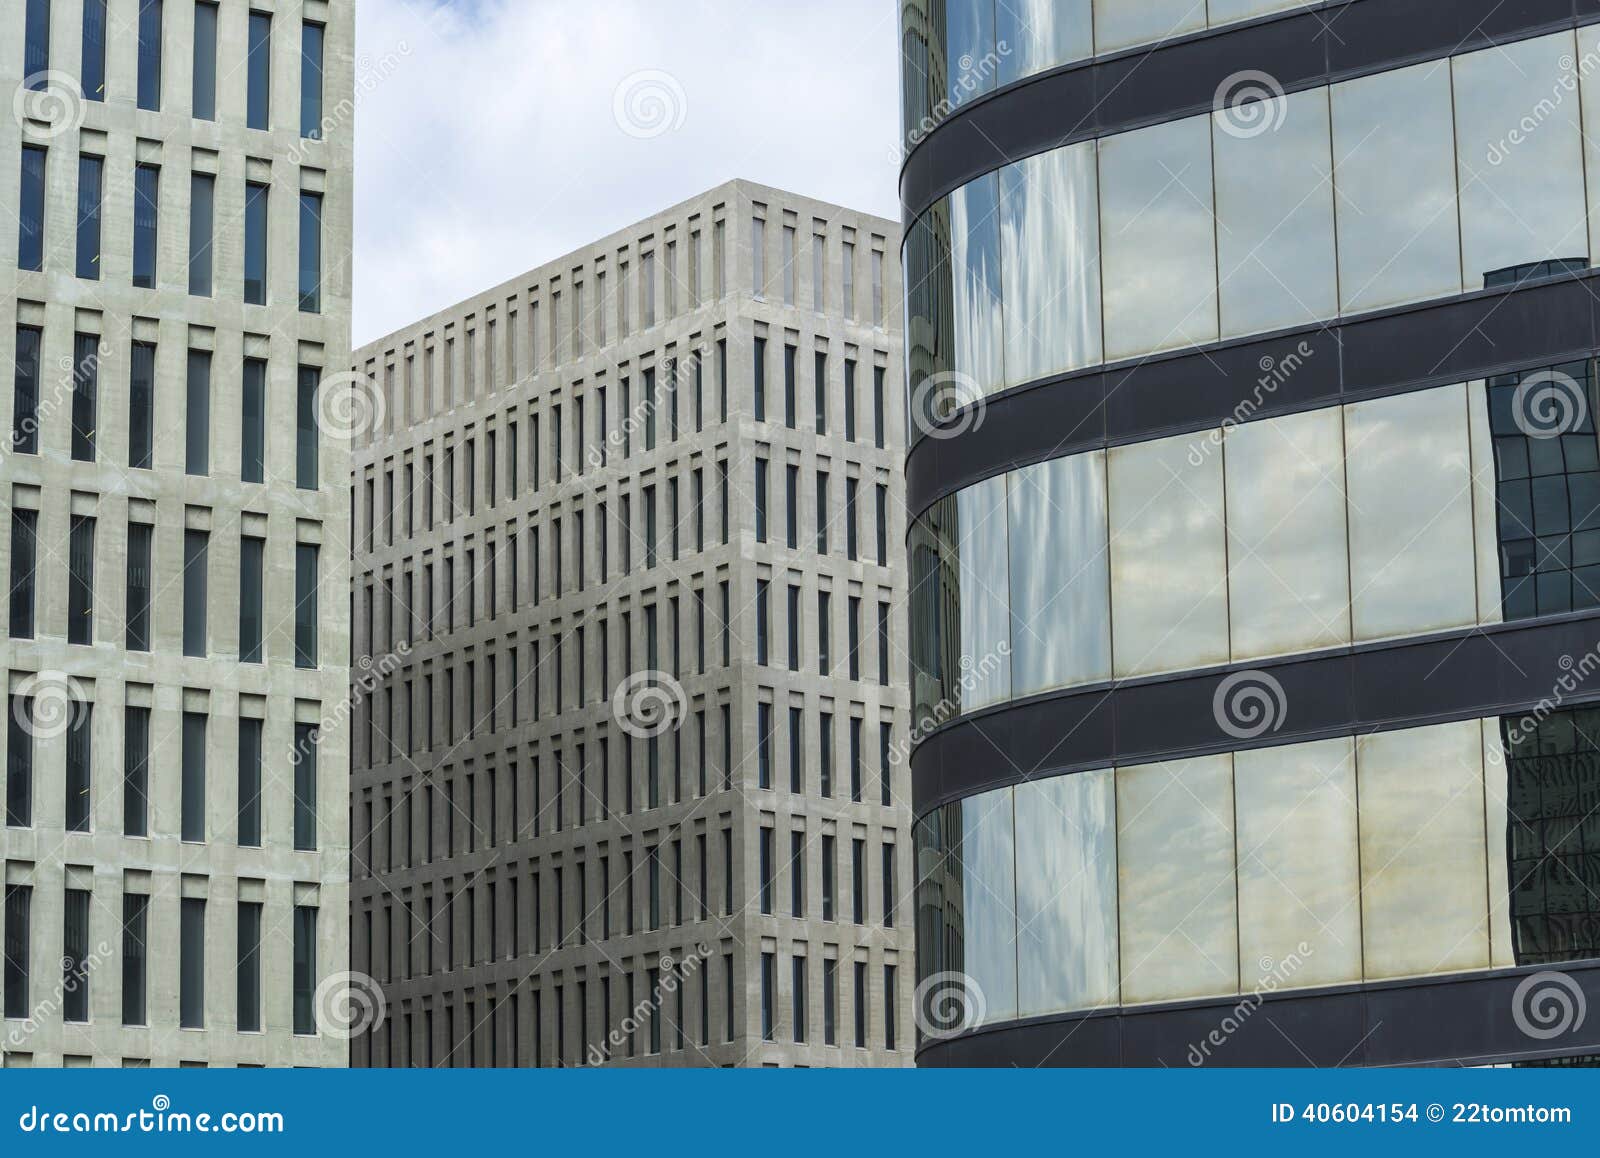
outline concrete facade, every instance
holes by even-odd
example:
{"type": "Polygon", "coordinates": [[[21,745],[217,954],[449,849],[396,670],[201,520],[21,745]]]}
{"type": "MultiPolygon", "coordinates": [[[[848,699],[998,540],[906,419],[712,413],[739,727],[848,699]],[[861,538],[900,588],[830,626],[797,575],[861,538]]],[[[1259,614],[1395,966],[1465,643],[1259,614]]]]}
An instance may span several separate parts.
{"type": "Polygon", "coordinates": [[[348,841],[347,726],[348,440],[324,433],[314,482],[297,487],[297,393],[349,362],[354,6],[342,0],[222,0],[216,11],[215,118],[205,119],[196,103],[196,20],[206,6],[167,0],[156,32],[138,0],[108,0],[103,89],[94,90],[89,62],[99,43],[92,4],[6,3],[0,26],[0,201],[7,227],[0,234],[1,389],[0,572],[10,576],[13,607],[32,590],[32,635],[0,637],[10,694],[5,743],[8,801],[31,795],[31,812],[1,829],[7,953],[7,1013],[0,1035],[6,1065],[344,1065],[347,1036],[319,1010],[313,1033],[295,1033],[296,909],[313,909],[314,983],[347,970],[348,841]],[[20,151],[45,148],[43,269],[22,269],[20,151]],[[90,643],[69,643],[69,527],[92,517],[90,643]],[[268,187],[265,305],[244,302],[246,182],[268,187]],[[190,292],[192,174],[214,174],[211,294],[190,292]],[[302,311],[297,278],[302,194],[322,194],[320,312],[302,311]],[[70,1016],[62,961],[73,893],[87,893],[87,1020],[70,1016]],[[153,527],[147,647],[130,647],[129,527],[153,527]],[[260,662],[241,656],[241,555],[245,536],[263,541],[260,662]],[[247,359],[265,364],[263,481],[246,483],[242,381],[247,359]],[[82,156],[104,159],[95,275],[77,277],[82,156]],[[250,14],[270,16],[268,126],[246,127],[250,14]],[[294,840],[296,725],[318,725],[312,840],[294,840]],[[296,555],[317,546],[316,658],[296,666],[296,555]],[[303,25],[324,28],[321,139],[301,135],[303,25]],[[76,821],[65,772],[72,729],[51,726],[49,711],[79,720],[88,703],[88,819],[76,821]],[[133,358],[154,345],[152,452],[147,466],[134,449],[133,358]],[[186,969],[203,989],[202,1028],[181,1028],[183,910],[195,914],[204,967],[186,969]],[[260,720],[260,838],[241,807],[241,722],[260,720]],[[198,428],[189,369],[194,351],[210,354],[207,461],[198,473],[185,450],[198,428]],[[185,716],[203,721],[203,833],[183,823],[202,807],[184,784],[185,716]],[[35,421],[10,383],[25,328],[41,335],[35,421]],[[259,964],[260,1030],[240,1031],[239,954],[259,964]],[[135,219],[149,213],[155,221],[155,285],[134,286],[135,219]],[[75,385],[81,401],[90,349],[92,454],[75,456],[75,385]],[[27,21],[48,18],[47,91],[23,91],[38,69],[27,21]],[[18,512],[37,511],[36,565],[18,557],[18,512]],[[136,166],[160,167],[157,204],[136,206],[136,166]],[[203,646],[185,648],[185,602],[205,604],[203,646]],[[139,947],[143,946],[145,1011],[128,1018],[139,947]],[[125,927],[128,899],[148,897],[143,938],[125,927]],[[147,711],[148,759],[142,763],[124,744],[147,711]],[[241,913],[260,916],[259,952],[241,946],[241,913]],[[184,560],[205,533],[204,588],[184,560]],[[18,427],[37,427],[36,451],[18,451],[18,427]],[[159,80],[148,73],[159,40],[159,80]],[[140,100],[141,79],[160,99],[140,100]]]}
{"type": "Polygon", "coordinates": [[[735,180],[357,351],[353,366],[371,381],[377,422],[353,460],[356,547],[352,601],[359,704],[353,732],[352,963],[383,986],[387,1020],[353,1042],[353,1065],[906,1065],[913,1045],[909,821],[905,768],[904,572],[888,562],[904,535],[898,225],[786,193],[735,180]],[[758,463],[766,464],[764,527],[757,517],[758,463]],[[763,402],[757,402],[758,343],[764,343],[763,402]]]}

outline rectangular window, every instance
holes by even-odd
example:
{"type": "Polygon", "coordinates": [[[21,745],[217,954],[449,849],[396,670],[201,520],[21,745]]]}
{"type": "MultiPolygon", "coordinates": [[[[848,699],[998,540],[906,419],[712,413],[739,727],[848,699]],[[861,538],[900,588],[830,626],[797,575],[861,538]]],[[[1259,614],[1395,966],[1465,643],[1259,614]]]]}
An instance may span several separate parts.
{"type": "Polygon", "coordinates": [[[319,193],[301,191],[300,195],[299,288],[299,310],[306,313],[321,313],[322,252],[322,224],[323,196],[319,193]]]}
{"type": "Polygon", "coordinates": [[[182,719],[181,754],[181,840],[191,843],[203,843],[206,837],[206,781],[205,754],[207,719],[204,714],[184,711],[182,719]]]}
{"type": "MultiPolygon", "coordinates": [[[[317,849],[317,796],[318,786],[317,763],[317,732],[315,724],[297,723],[295,727],[295,743],[291,758],[293,766],[293,841],[295,850],[308,851],[317,849]]],[[[431,842],[432,834],[430,825],[428,838],[431,842]]]]}
{"type": "Polygon", "coordinates": [[[256,537],[243,536],[240,543],[239,653],[241,663],[261,663],[263,659],[263,596],[265,540],[256,537]]]}
{"type": "Polygon", "coordinates": [[[865,1049],[867,1044],[869,1018],[868,1013],[867,966],[866,962],[854,962],[854,999],[855,1047],[865,1049]]]}
{"type": "Polygon", "coordinates": [[[890,679],[890,642],[891,638],[890,617],[890,605],[880,602],[877,609],[877,620],[878,682],[883,686],[888,686],[890,679]]]}
{"type": "Polygon", "coordinates": [[[792,1031],[793,1040],[797,1043],[805,1043],[807,1034],[806,987],[807,983],[807,959],[802,956],[794,956],[792,960],[792,1002],[793,1008],[792,1031]]]}
{"type": "Polygon", "coordinates": [[[833,1046],[837,1044],[837,960],[825,959],[823,963],[824,1041],[824,1045],[833,1046]]]}
{"type": "Polygon", "coordinates": [[[188,262],[188,291],[192,296],[210,297],[213,290],[213,241],[215,178],[212,174],[191,172],[189,249],[188,262]]]}
{"type": "Polygon", "coordinates": [[[826,676],[831,674],[831,593],[823,591],[818,593],[818,670],[820,675],[826,676]]]}
{"type": "Polygon", "coordinates": [[[791,889],[791,918],[804,918],[805,874],[805,833],[794,830],[791,834],[789,866],[791,889]]]}
{"type": "Polygon", "coordinates": [[[314,1004],[316,985],[316,941],[318,908],[301,905],[294,908],[293,930],[293,1032],[297,1035],[315,1035],[317,1031],[314,1004]]]}
{"type": "Polygon", "coordinates": [[[31,828],[32,820],[33,774],[33,703],[31,697],[7,696],[6,827],[31,828]]]}
{"type": "Polygon", "coordinates": [[[770,1041],[775,1040],[775,1015],[774,1004],[776,996],[776,955],[770,952],[763,952],[761,959],[761,1027],[763,1040],[770,1041]]]}
{"type": "Polygon", "coordinates": [[[845,505],[844,514],[847,558],[854,563],[858,558],[857,528],[858,524],[857,511],[858,480],[847,478],[845,486],[845,505]]]}
{"type": "Polygon", "coordinates": [[[769,642],[768,638],[769,608],[769,580],[757,580],[757,595],[755,612],[757,621],[757,663],[765,667],[769,662],[769,642]]]}
{"type": "Polygon", "coordinates": [[[846,359],[844,370],[844,424],[846,441],[853,443],[856,439],[856,364],[854,360],[846,359]]]}
{"type": "Polygon", "coordinates": [[[236,1018],[237,1030],[242,1033],[256,1033],[262,1030],[262,974],[261,947],[263,908],[261,902],[239,902],[236,945],[236,1018]]]}
{"type": "Polygon", "coordinates": [[[19,270],[39,271],[43,269],[43,259],[45,212],[46,148],[25,144],[21,151],[18,265],[19,270]]]}
{"type": "Polygon", "coordinates": [[[48,85],[48,79],[42,75],[48,71],[50,66],[50,40],[51,0],[26,0],[24,39],[24,58],[23,77],[29,88],[42,91],[48,85]]]}
{"type": "Polygon", "coordinates": [[[245,188],[244,234],[244,276],[243,295],[246,304],[266,305],[269,189],[265,183],[247,182],[245,188]]]}
{"type": "Polygon", "coordinates": [[[128,527],[128,551],[126,565],[126,582],[125,645],[129,651],[150,651],[150,617],[153,579],[152,572],[153,537],[154,527],[148,524],[130,523],[128,527]]]}
{"type": "Polygon", "coordinates": [[[92,704],[73,701],[69,706],[68,717],[65,788],[65,818],[67,832],[90,832],[92,813],[92,704]]]}
{"type": "Polygon", "coordinates": [[[204,1028],[205,925],[206,903],[205,899],[184,897],[180,903],[179,987],[180,1027],[196,1029],[204,1028]]]}
{"type": "Polygon", "coordinates": [[[875,488],[875,501],[876,547],[877,563],[880,567],[887,566],[889,537],[888,528],[888,488],[880,484],[875,488]]]}
{"type": "Polygon", "coordinates": [[[773,911],[774,860],[773,831],[770,827],[761,827],[759,835],[759,894],[760,912],[764,915],[771,915],[773,911]]]}
{"type": "Polygon", "coordinates": [[[886,444],[885,372],[884,367],[874,367],[873,399],[874,431],[874,441],[877,449],[884,449],[886,444]]]}
{"type": "Polygon", "coordinates": [[[754,417],[756,421],[763,423],[766,419],[765,380],[766,342],[765,338],[755,337],[753,349],[753,383],[754,417]]]}
{"type": "Polygon", "coordinates": [[[122,1025],[131,1027],[147,1025],[147,944],[149,896],[136,894],[124,894],[122,918],[122,1025]]]}
{"type": "MultiPolygon", "coordinates": [[[[318,427],[316,419],[317,393],[320,382],[320,372],[316,367],[302,366],[298,370],[296,420],[296,479],[298,489],[315,490],[319,488],[319,458],[318,427]]],[[[427,502],[431,513],[433,496],[431,482],[426,487],[427,502]]],[[[431,530],[431,514],[427,521],[431,530]]]]}
{"type": "Polygon", "coordinates": [[[130,351],[129,410],[129,468],[150,469],[153,463],[153,447],[156,347],[151,343],[133,342],[130,351]]]}
{"type": "Polygon", "coordinates": [[[823,835],[821,844],[822,864],[822,919],[826,921],[836,920],[835,911],[836,887],[835,881],[836,867],[836,837],[829,835],[823,835]]]}
{"type": "Polygon", "coordinates": [[[69,534],[68,644],[88,646],[93,644],[94,546],[95,518],[73,514],[70,518],[69,534]]]}
{"type": "Polygon", "coordinates": [[[34,327],[20,326],[16,330],[16,353],[14,382],[12,447],[17,453],[38,454],[38,408],[40,385],[42,331],[34,327]]]}
{"type": "Polygon", "coordinates": [[[270,13],[252,10],[249,14],[247,57],[247,128],[265,130],[269,127],[271,96],[271,37],[272,17],[270,13]]]}
{"type": "Polygon", "coordinates": [[[206,587],[210,536],[204,531],[190,531],[183,532],[183,655],[203,657],[206,653],[206,587]]]}
{"type": "Polygon", "coordinates": [[[295,654],[297,667],[305,669],[315,668],[318,663],[318,635],[319,549],[316,544],[297,544],[296,555],[295,654]]]}
{"type": "Polygon", "coordinates": [[[129,706],[124,709],[124,744],[123,829],[125,837],[148,837],[150,708],[129,706]]]}
{"type": "Polygon", "coordinates": [[[9,1019],[25,1019],[31,1016],[30,986],[31,922],[31,886],[6,885],[4,897],[4,1016],[9,1019]]]}
{"type": "Polygon", "coordinates": [[[790,585],[787,590],[787,636],[788,670],[798,672],[800,667],[800,610],[801,588],[796,585],[790,585]]]}
{"type": "Polygon", "coordinates": [[[138,164],[135,169],[133,208],[133,244],[132,285],[137,288],[153,289],[156,284],[158,243],[160,167],[148,164],[138,164]]]}
{"type": "Polygon", "coordinates": [[[819,351],[814,354],[814,423],[817,434],[824,436],[827,432],[828,399],[827,390],[827,362],[825,353],[819,351]]]}
{"type": "Polygon", "coordinates": [[[896,887],[895,878],[895,845],[885,843],[881,850],[883,921],[885,927],[894,928],[896,887]]]}
{"type": "Polygon", "coordinates": [[[209,474],[210,402],[212,355],[209,351],[190,349],[187,360],[185,443],[185,470],[188,475],[203,476],[209,474]]]}
{"type": "Polygon", "coordinates": [[[855,262],[855,244],[847,241],[842,244],[842,286],[843,310],[845,318],[854,321],[856,313],[854,270],[855,262]]]}
{"type": "Polygon", "coordinates": [[[237,842],[240,847],[257,848],[262,846],[262,723],[260,719],[240,718],[238,722],[237,815],[237,842]]]}
{"type": "Polygon", "coordinates": [[[264,483],[267,364],[263,359],[246,358],[243,367],[241,418],[241,478],[244,483],[264,483]]]}
{"type": "Polygon", "coordinates": [[[97,400],[98,382],[99,340],[96,335],[79,333],[74,336],[74,358],[72,371],[71,424],[71,456],[73,461],[94,462],[96,457],[97,400]]]}
{"type": "Polygon", "coordinates": [[[200,1],[195,7],[193,55],[192,114],[195,119],[209,121],[216,120],[216,83],[218,4],[200,1]]]}
{"type": "Polygon", "coordinates": [[[767,539],[768,483],[769,464],[767,460],[759,457],[755,460],[754,469],[755,537],[757,543],[765,543],[767,539]]]}
{"type": "Polygon", "coordinates": [[[81,279],[99,280],[101,265],[101,217],[103,186],[104,158],[95,155],[80,154],[78,170],[78,203],[76,231],[76,276],[81,279]]]}
{"type": "Polygon", "coordinates": [[[827,711],[820,714],[819,725],[819,786],[821,794],[824,798],[830,798],[832,793],[833,747],[833,715],[827,711]]]}
{"type": "Polygon", "coordinates": [[[787,429],[795,429],[797,424],[796,346],[785,344],[784,349],[784,422],[787,429]]]}
{"type": "Polygon", "coordinates": [[[885,1049],[892,1051],[896,1049],[896,1004],[897,970],[896,966],[887,964],[883,967],[884,989],[884,1021],[885,1049]]]}
{"type": "Polygon", "coordinates": [[[137,82],[137,107],[142,110],[157,111],[161,108],[162,72],[163,0],[140,0],[137,42],[138,65],[137,82]]]}
{"type": "Polygon", "coordinates": [[[304,22],[302,26],[301,61],[301,136],[310,139],[323,139],[323,84],[325,28],[320,24],[304,22]]]}

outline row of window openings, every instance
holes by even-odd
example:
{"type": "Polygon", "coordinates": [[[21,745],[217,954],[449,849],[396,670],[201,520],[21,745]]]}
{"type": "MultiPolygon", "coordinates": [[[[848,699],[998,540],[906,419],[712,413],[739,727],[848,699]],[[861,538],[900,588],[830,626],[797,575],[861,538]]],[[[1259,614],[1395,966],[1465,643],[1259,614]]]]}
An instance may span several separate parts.
{"type": "MultiPolygon", "coordinates": [[[[789,1027],[792,1042],[806,1044],[810,1027],[807,1006],[808,957],[794,954],[791,958],[790,1016],[789,1027]]],[[[763,1041],[777,1041],[778,1017],[778,960],[775,952],[763,952],[761,963],[761,1027],[763,1041]]],[[[853,962],[854,1013],[854,1047],[868,1049],[870,1011],[867,962],[853,962]]],[[[837,960],[823,958],[823,1045],[837,1046],[837,960]]],[[[897,965],[884,964],[883,969],[883,1048],[890,1051],[897,1050],[897,965]]]]}
{"type": "MultiPolygon", "coordinates": [[[[798,348],[790,343],[783,346],[783,371],[782,422],[787,429],[798,429],[798,393],[797,368],[798,348]]],[[[821,351],[815,351],[813,371],[814,397],[813,427],[817,435],[827,435],[830,427],[827,355],[821,351]]],[[[753,413],[756,421],[769,422],[767,388],[767,338],[755,337],[753,354],[753,413]]],[[[874,365],[872,392],[873,438],[876,449],[886,449],[885,367],[874,365]]],[[[847,441],[854,442],[857,438],[856,389],[855,383],[857,363],[848,358],[845,362],[844,417],[844,434],[847,441]]]]}
{"type": "MultiPolygon", "coordinates": [[[[766,458],[756,457],[754,476],[755,534],[757,543],[769,542],[770,462],[766,458]]],[[[799,550],[800,496],[800,466],[788,463],[785,470],[785,546],[790,550],[799,550]]],[[[829,509],[830,473],[818,470],[815,483],[816,529],[816,552],[825,556],[829,549],[829,530],[832,519],[829,509]]],[[[858,528],[858,507],[859,479],[846,477],[844,498],[845,548],[846,559],[853,562],[859,559],[858,528]]],[[[875,484],[876,564],[881,567],[888,565],[889,523],[889,488],[883,484],[875,484]]]]}
{"type": "MultiPolygon", "coordinates": [[[[273,13],[253,10],[249,10],[244,75],[247,128],[262,130],[271,128],[273,13]]],[[[217,117],[219,3],[201,0],[194,4],[191,113],[196,119],[212,121],[217,117]]],[[[164,58],[163,29],[166,6],[163,0],[138,0],[136,102],[140,111],[162,110],[164,58]]],[[[324,136],[324,63],[326,28],[318,22],[300,22],[300,135],[318,141],[324,136]]],[[[107,97],[108,0],[82,0],[81,70],[79,80],[83,98],[93,102],[105,102],[107,97]]],[[[50,86],[52,0],[26,0],[22,74],[28,87],[41,92],[50,86]]],[[[238,66],[228,65],[223,76],[234,77],[238,66]]]]}
{"type": "MultiPolygon", "coordinates": [[[[787,588],[786,611],[787,633],[786,669],[795,672],[801,671],[802,596],[801,587],[791,584],[787,588]]],[[[757,579],[755,612],[757,629],[756,650],[757,664],[773,667],[770,642],[771,597],[769,580],[757,579]]],[[[876,611],[877,665],[877,682],[883,686],[889,686],[891,669],[892,612],[890,603],[879,600],[876,611]]],[[[861,597],[847,596],[847,630],[846,671],[849,680],[861,680],[861,597]]],[[[824,676],[834,675],[830,643],[830,597],[828,592],[818,592],[818,672],[824,676]]]]}
{"type": "MultiPolygon", "coordinates": [[[[18,269],[41,272],[45,265],[45,226],[47,151],[43,146],[23,145],[21,165],[18,269]]],[[[80,279],[101,279],[104,157],[86,153],[79,155],[75,273],[80,279]]],[[[132,285],[153,290],[157,285],[160,166],[140,163],[135,167],[132,242],[132,285]]],[[[188,291],[193,296],[213,296],[216,175],[193,171],[190,180],[188,291]]],[[[266,305],[268,300],[268,222],[270,185],[247,180],[242,215],[244,271],[242,293],[245,304],[266,305]]],[[[320,313],[322,306],[322,245],[323,193],[303,190],[299,194],[298,301],[300,312],[320,313]]]]}
{"type": "MultiPolygon", "coordinates": [[[[133,521],[126,527],[124,645],[128,651],[150,652],[152,607],[156,592],[154,558],[155,526],[133,521]]],[[[11,523],[11,565],[8,628],[12,639],[36,638],[39,539],[37,510],[13,508],[11,523]]],[[[85,515],[70,516],[66,637],[68,644],[90,646],[95,643],[95,539],[98,519],[85,515]]],[[[210,532],[186,528],[183,539],[182,600],[182,655],[207,657],[210,643],[208,601],[210,532]]],[[[238,645],[240,662],[263,664],[266,629],[264,599],[266,539],[243,535],[240,540],[238,645]]],[[[297,668],[312,669],[318,667],[319,546],[298,542],[295,553],[294,658],[297,668]]]]}
{"type": "MultiPolygon", "coordinates": [[[[5,799],[7,828],[30,828],[34,825],[36,697],[12,695],[8,698],[7,749],[5,799]]],[[[125,706],[123,719],[122,836],[144,838],[150,837],[151,767],[150,762],[151,708],[125,706]]],[[[92,703],[74,701],[69,705],[65,738],[64,825],[67,832],[87,833],[93,831],[92,703]]],[[[180,839],[187,844],[207,842],[207,740],[210,717],[202,713],[184,712],[181,719],[180,800],[180,839]]],[[[263,742],[264,724],[261,719],[241,717],[238,721],[236,845],[246,848],[263,848],[263,742]]],[[[295,851],[317,851],[317,726],[297,722],[289,759],[292,766],[291,826],[295,851]]]]}
{"type": "MultiPolygon", "coordinates": [[[[45,393],[42,372],[43,330],[32,326],[17,326],[11,449],[20,454],[40,454],[40,430],[57,403],[45,393]]],[[[100,360],[104,351],[101,336],[81,333],[74,336],[74,356],[70,388],[71,460],[95,463],[99,456],[100,360]]],[[[190,349],[187,356],[184,427],[185,474],[207,476],[211,468],[214,357],[210,351],[190,349]]],[[[128,425],[128,467],[135,469],[154,468],[156,345],[135,340],[131,345],[127,403],[128,425]]],[[[240,422],[240,479],[247,484],[266,481],[267,361],[249,357],[243,360],[236,407],[240,422]]],[[[298,489],[316,490],[320,483],[317,396],[322,371],[316,367],[299,366],[295,402],[295,479],[298,489]]],[[[225,401],[224,412],[236,409],[225,401]]]]}
{"type": "MultiPolygon", "coordinates": [[[[59,1001],[63,1022],[91,1022],[90,975],[103,966],[92,953],[89,924],[92,895],[88,890],[65,888],[59,1001]]],[[[39,1013],[32,1000],[32,885],[7,885],[4,895],[3,1015],[8,1019],[28,1019],[39,1013]]],[[[149,1026],[150,930],[151,899],[148,895],[124,893],[121,924],[121,1025],[141,1028],[149,1026]]],[[[177,964],[179,1029],[206,1029],[207,900],[197,898],[180,899],[177,964]]],[[[237,905],[236,1001],[234,1029],[255,1034],[265,1028],[262,960],[265,905],[241,900],[237,905]]],[[[294,1034],[312,1036],[318,1033],[315,1014],[317,906],[295,905],[292,920],[292,1022],[294,1034]]]]}
{"type": "MultiPolygon", "coordinates": [[[[790,881],[789,916],[798,919],[806,918],[806,833],[795,831],[790,833],[789,859],[786,870],[790,881]]],[[[761,915],[775,915],[776,873],[775,830],[762,826],[759,843],[759,902],[761,915]]],[[[851,841],[851,922],[857,925],[867,924],[867,841],[857,837],[851,841]]],[[[821,918],[826,921],[838,920],[835,892],[835,837],[825,834],[821,839],[821,918]]],[[[894,928],[896,904],[896,870],[895,843],[886,842],[881,845],[881,883],[882,923],[885,928],[894,928]]]]}
{"type": "MultiPolygon", "coordinates": [[[[797,261],[798,227],[784,224],[781,236],[782,251],[780,268],[782,301],[786,307],[796,306],[798,269],[797,261]]],[[[827,303],[827,240],[825,234],[813,232],[810,258],[814,312],[825,313],[827,303]]],[[[766,221],[762,216],[752,217],[752,294],[764,300],[768,292],[768,276],[766,252],[766,221]]],[[[842,311],[847,320],[855,320],[857,311],[855,285],[856,245],[845,240],[842,244],[842,311]]],[[[873,327],[884,326],[884,255],[882,249],[875,248],[870,251],[871,318],[873,327]]]]}

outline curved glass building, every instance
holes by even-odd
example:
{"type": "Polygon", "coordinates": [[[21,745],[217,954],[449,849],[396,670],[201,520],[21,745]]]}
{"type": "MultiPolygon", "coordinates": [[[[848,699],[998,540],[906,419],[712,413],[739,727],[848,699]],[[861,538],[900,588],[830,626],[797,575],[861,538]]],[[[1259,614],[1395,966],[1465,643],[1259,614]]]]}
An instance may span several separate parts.
{"type": "Polygon", "coordinates": [[[1600,343],[1600,2],[1588,0],[904,0],[902,10],[909,553],[921,1065],[1189,1065],[1586,1064],[1599,1052],[1600,864],[1600,469],[1595,362],[1600,343]]]}

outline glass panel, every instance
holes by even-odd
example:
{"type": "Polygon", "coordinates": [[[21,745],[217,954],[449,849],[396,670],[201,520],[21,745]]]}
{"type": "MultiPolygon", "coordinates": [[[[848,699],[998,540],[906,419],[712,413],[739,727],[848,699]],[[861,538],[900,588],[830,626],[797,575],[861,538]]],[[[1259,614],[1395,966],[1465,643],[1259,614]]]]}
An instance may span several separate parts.
{"type": "Polygon", "coordinates": [[[209,3],[198,3],[195,7],[195,18],[193,46],[192,115],[197,119],[215,121],[217,24],[218,18],[218,5],[209,3]]]}
{"type": "Polygon", "coordinates": [[[1578,101],[1564,98],[1577,89],[1573,33],[1564,32],[1456,57],[1452,60],[1460,195],[1462,260],[1466,287],[1478,289],[1487,275],[1514,266],[1571,258],[1586,266],[1589,254],[1578,101]]]}
{"type": "Polygon", "coordinates": [[[1007,1020],[1017,1016],[1018,998],[1017,984],[1015,866],[1012,789],[1004,789],[974,797],[950,807],[960,842],[956,856],[962,953],[950,968],[965,973],[982,997],[987,1021],[1007,1020]]]}
{"type": "MultiPolygon", "coordinates": [[[[1038,155],[1000,170],[1000,226],[1005,312],[1005,384],[1011,385],[1101,362],[1100,258],[1094,145],[1087,142],[1038,155]]],[[[986,391],[999,387],[1001,379],[978,379],[986,391]]]]}
{"type": "Polygon", "coordinates": [[[1103,261],[1106,358],[1113,361],[1165,349],[1202,344],[1217,338],[1215,225],[1213,214],[1210,116],[1199,116],[1117,135],[1100,140],[1101,222],[1103,261]]]}
{"type": "MultiPolygon", "coordinates": [[[[1227,430],[1225,461],[1228,503],[1230,619],[1233,659],[1238,660],[1338,645],[1350,641],[1349,585],[1342,412],[1336,407],[1236,426],[1227,430]]],[[[1213,443],[1202,444],[1214,453],[1213,443]]]]}
{"type": "Polygon", "coordinates": [[[1263,332],[1332,317],[1338,313],[1331,149],[1326,89],[1317,89],[1252,106],[1253,121],[1219,110],[1214,119],[1218,256],[1221,280],[1221,324],[1223,337],[1263,332]]]}
{"type": "Polygon", "coordinates": [[[1469,439],[1464,386],[1450,386],[1347,406],[1345,415],[1354,637],[1358,641],[1431,631],[1475,622],[1476,602],[1469,439]]]}
{"type": "Polygon", "coordinates": [[[1122,951],[1122,1001],[1127,1004],[1237,992],[1239,980],[1235,871],[1234,794],[1231,756],[1226,754],[1116,770],[1117,853],[1122,951]]]}
{"type": "Polygon", "coordinates": [[[953,108],[993,89],[995,82],[993,55],[995,51],[994,0],[946,0],[945,4],[932,6],[935,13],[943,6],[946,16],[944,44],[947,82],[943,96],[953,108]]]}
{"type": "Polygon", "coordinates": [[[1340,284],[1343,310],[1355,312],[1460,292],[1462,287],[1457,212],[1449,63],[1435,62],[1337,84],[1331,90],[1340,284]]]}
{"type": "Polygon", "coordinates": [[[1202,456],[1198,466],[1191,461],[1194,437],[1182,436],[1112,449],[1108,455],[1114,667],[1119,677],[1227,663],[1229,652],[1222,456],[1202,456]]]}
{"type": "Polygon", "coordinates": [[[1017,901],[1018,1017],[1117,1004],[1119,959],[1115,781],[1109,769],[1041,779],[1015,788],[1017,901]]]}
{"type": "Polygon", "coordinates": [[[1111,678],[1109,586],[1104,452],[1096,452],[1057,459],[1010,475],[1009,510],[1012,696],[1020,697],[1058,688],[1111,678]]]}
{"type": "Polygon", "coordinates": [[[321,139],[323,135],[323,79],[325,30],[323,25],[307,22],[302,24],[301,79],[301,136],[312,139],[321,139]]]}
{"type": "Polygon", "coordinates": [[[1206,4],[1201,0],[1094,0],[1094,21],[1096,49],[1103,54],[1138,44],[1145,44],[1203,29],[1206,24],[1206,4]]]}
{"type": "Polygon", "coordinates": [[[1478,721],[1470,721],[1357,737],[1357,755],[1365,977],[1370,980],[1420,974],[1447,973],[1489,966],[1482,743],[1478,721]]]}
{"type": "Polygon", "coordinates": [[[254,129],[268,129],[271,91],[271,37],[272,17],[269,12],[250,11],[249,18],[247,60],[247,127],[254,129]]]}
{"type": "Polygon", "coordinates": [[[997,84],[1003,85],[1067,62],[1085,59],[1093,53],[1091,0],[995,0],[995,33],[998,62],[997,84]]]}
{"type": "Polygon", "coordinates": [[[1234,754],[1241,978],[1242,990],[1316,986],[1361,980],[1362,970],[1354,740],[1342,738],[1234,754]]]}
{"type": "Polygon", "coordinates": [[[956,496],[959,543],[956,563],[959,577],[959,670],[966,678],[956,692],[964,712],[1011,698],[1010,665],[981,663],[983,657],[999,655],[1010,643],[1007,579],[997,568],[1007,557],[1007,480],[1002,476],[963,490],[956,496]]]}
{"type": "Polygon", "coordinates": [[[936,411],[941,417],[1004,382],[1000,227],[999,216],[999,179],[991,173],[957,190],[949,198],[950,265],[952,285],[951,371],[965,379],[950,383],[936,411]]]}

